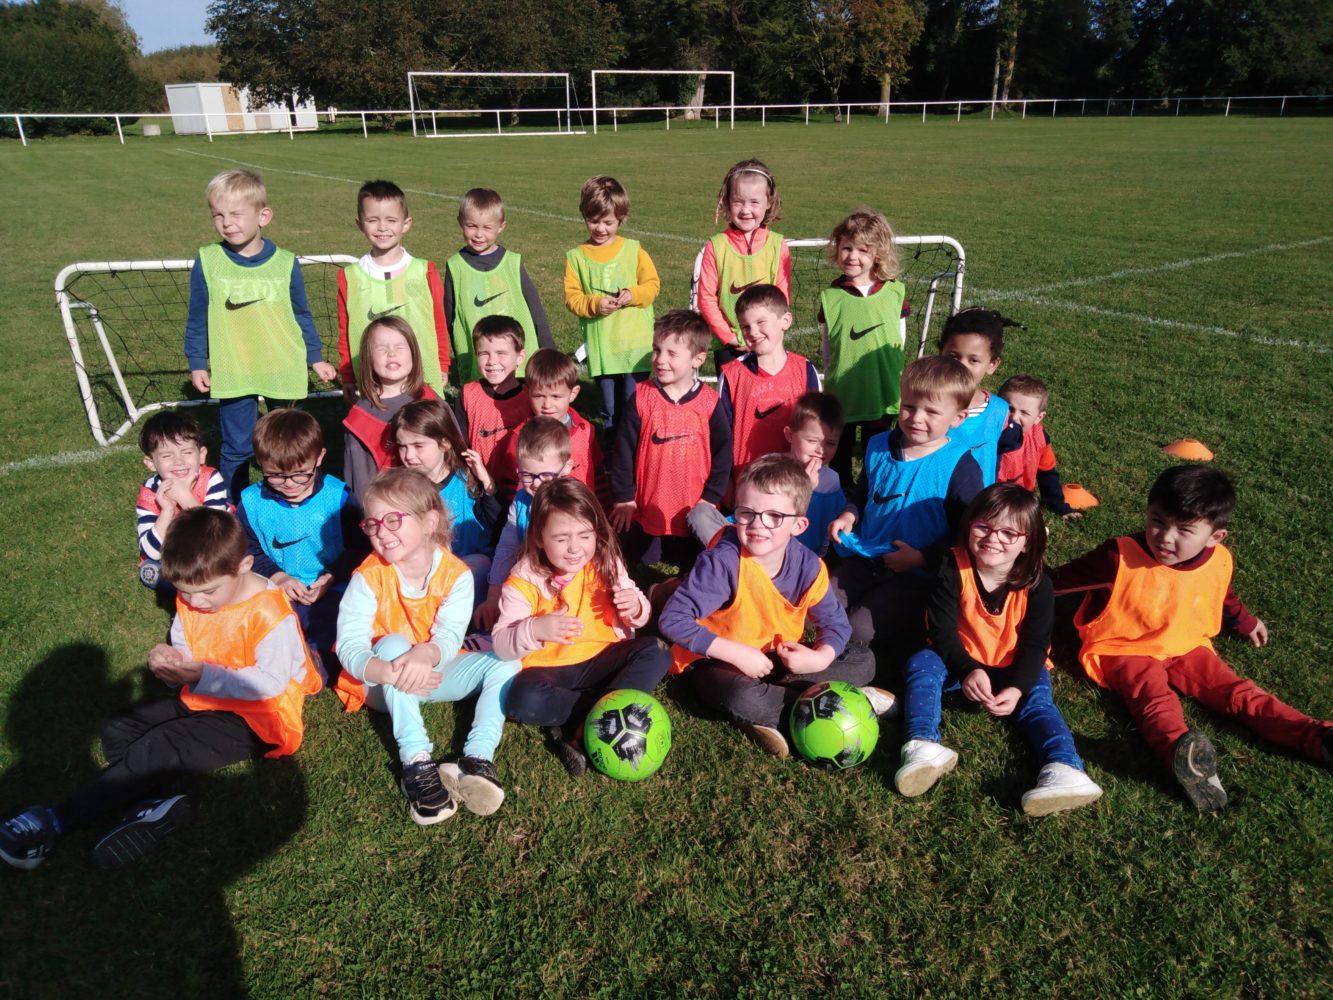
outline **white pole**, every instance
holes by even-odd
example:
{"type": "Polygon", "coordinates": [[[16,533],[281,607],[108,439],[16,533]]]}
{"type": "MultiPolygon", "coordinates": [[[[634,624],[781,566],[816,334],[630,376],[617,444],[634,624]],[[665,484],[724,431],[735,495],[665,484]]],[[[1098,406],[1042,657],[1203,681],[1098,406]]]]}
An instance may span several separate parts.
{"type": "MultiPolygon", "coordinates": [[[[598,73],[594,70],[591,74],[592,112],[593,134],[597,135],[597,77],[598,73]]],[[[613,132],[619,130],[614,127],[615,113],[613,108],[613,132]]]]}
{"type": "Polygon", "coordinates": [[[1056,118],[1056,108],[1059,100],[1052,99],[1052,118],[1056,118]]]}
{"type": "Polygon", "coordinates": [[[1181,105],[1181,101],[1178,97],[1175,113],[1175,116],[1179,117],[1181,105]]]}
{"type": "Polygon", "coordinates": [[[360,113],[361,122],[363,130],[363,138],[368,138],[368,134],[367,130],[366,119],[364,111],[360,113]]]}
{"type": "Polygon", "coordinates": [[[993,121],[995,114],[995,101],[992,100],[990,103],[990,120],[993,121]]]}
{"type": "Polygon", "coordinates": [[[293,98],[292,104],[292,108],[288,113],[288,123],[289,139],[294,142],[294,121],[296,113],[295,110],[296,105],[293,98]]]}
{"type": "Polygon", "coordinates": [[[432,124],[432,133],[438,133],[438,129],[436,112],[433,108],[431,112],[432,124]]]}
{"type": "Polygon", "coordinates": [[[496,121],[497,135],[502,134],[501,113],[498,108],[495,113],[496,117],[496,121]]]}
{"type": "Polygon", "coordinates": [[[23,129],[20,115],[16,115],[14,116],[17,128],[23,147],[27,146],[26,136],[23,129]]]}
{"type": "Polygon", "coordinates": [[[924,124],[926,120],[926,116],[927,106],[924,101],[922,104],[922,123],[924,124]]]}
{"type": "Polygon", "coordinates": [[[116,114],[115,119],[119,139],[121,145],[124,145],[124,137],[121,125],[120,116],[116,114]]]}
{"type": "Polygon", "coordinates": [[[1081,116],[1085,115],[1086,109],[1086,103],[1087,103],[1086,99],[1083,99],[1082,102],[1080,114],[1081,116]]]}
{"type": "Polygon", "coordinates": [[[1285,95],[1282,98],[1279,115],[1284,117],[1285,109],[1285,105],[1287,98],[1285,95]]]}
{"type": "Polygon", "coordinates": [[[729,73],[730,87],[730,130],[734,130],[735,126],[735,93],[734,72],[729,73]]]}
{"type": "Polygon", "coordinates": [[[715,129],[720,129],[720,106],[715,106],[715,129]]]}
{"type": "Polygon", "coordinates": [[[846,116],[844,122],[845,125],[849,125],[852,112],[852,105],[849,103],[846,108],[846,116]]]}
{"type": "Polygon", "coordinates": [[[1229,117],[1229,113],[1231,104],[1231,98],[1228,96],[1224,117],[1229,117]]]}
{"type": "Polygon", "coordinates": [[[613,133],[618,133],[618,118],[617,109],[612,108],[613,120],[613,133]]]}
{"type": "Polygon", "coordinates": [[[1022,103],[1022,120],[1025,120],[1026,116],[1026,112],[1027,102],[1025,99],[1022,103]]]}
{"type": "Polygon", "coordinates": [[[766,106],[761,106],[761,127],[766,127],[766,106]]]}
{"type": "Polygon", "coordinates": [[[1132,99],[1131,102],[1130,116],[1133,117],[1135,108],[1136,99],[1132,99]]]}
{"type": "Polygon", "coordinates": [[[809,105],[805,103],[804,107],[804,111],[805,125],[808,126],[809,122],[809,105]]]}
{"type": "Polygon", "coordinates": [[[666,129],[668,132],[670,129],[670,108],[668,107],[664,109],[666,129]]]}
{"type": "MultiPolygon", "coordinates": [[[[572,79],[567,73],[565,76],[565,92],[566,96],[565,111],[566,131],[572,132],[572,117],[569,110],[571,106],[571,95],[572,79]]],[[[559,124],[560,117],[558,112],[557,117],[557,131],[560,131],[559,124]]]]}
{"type": "Polygon", "coordinates": [[[957,106],[956,118],[956,122],[961,122],[961,102],[959,102],[957,106]]]}
{"type": "Polygon", "coordinates": [[[206,131],[210,144],[213,140],[213,136],[211,128],[211,120],[210,113],[205,112],[204,115],[205,119],[206,131]]]}

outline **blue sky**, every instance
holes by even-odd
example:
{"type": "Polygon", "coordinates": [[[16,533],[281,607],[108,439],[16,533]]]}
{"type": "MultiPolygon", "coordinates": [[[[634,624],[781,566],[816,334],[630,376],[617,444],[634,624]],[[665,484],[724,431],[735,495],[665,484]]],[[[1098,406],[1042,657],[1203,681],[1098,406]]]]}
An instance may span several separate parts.
{"type": "Polygon", "coordinates": [[[142,52],[146,54],[168,48],[194,44],[210,44],[215,40],[204,30],[209,0],[119,0],[119,5],[124,11],[131,26],[139,35],[142,52]]]}

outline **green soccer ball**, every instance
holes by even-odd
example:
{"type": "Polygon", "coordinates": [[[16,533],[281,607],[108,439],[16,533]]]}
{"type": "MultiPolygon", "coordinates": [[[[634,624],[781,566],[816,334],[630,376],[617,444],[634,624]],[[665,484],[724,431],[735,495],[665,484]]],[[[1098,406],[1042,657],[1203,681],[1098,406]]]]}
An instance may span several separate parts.
{"type": "Polygon", "coordinates": [[[664,707],[649,693],[632,689],[620,689],[607,694],[597,701],[588,714],[584,727],[584,745],[590,761],[597,770],[614,779],[625,781],[640,781],[654,774],[661,766],[671,748],[671,723],[664,707]]]}
{"type": "Polygon", "coordinates": [[[879,733],[878,720],[867,697],[856,687],[846,682],[832,681],[815,684],[805,691],[793,707],[790,722],[793,743],[802,756],[818,766],[832,770],[849,768],[868,759],[877,744],[879,733]]]}

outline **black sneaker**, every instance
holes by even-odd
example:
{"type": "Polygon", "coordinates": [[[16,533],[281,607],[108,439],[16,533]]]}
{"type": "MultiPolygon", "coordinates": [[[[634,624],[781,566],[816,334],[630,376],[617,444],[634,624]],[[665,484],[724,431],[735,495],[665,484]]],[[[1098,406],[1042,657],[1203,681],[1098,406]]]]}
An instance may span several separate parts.
{"type": "Polygon", "coordinates": [[[576,778],[586,773],[589,763],[587,756],[577,742],[565,739],[560,727],[548,727],[543,730],[551,750],[564,767],[570,776],[576,778]]]}
{"type": "Polygon", "coordinates": [[[41,806],[33,806],[0,824],[0,857],[11,866],[25,870],[37,868],[53,848],[56,838],[54,823],[50,811],[41,806]]]}
{"type": "Polygon", "coordinates": [[[101,839],[89,853],[93,864],[102,869],[112,869],[136,862],[157,848],[165,837],[189,824],[192,809],[186,796],[178,795],[165,799],[144,801],[127,813],[120,824],[101,839]]]}
{"type": "Polygon", "coordinates": [[[1216,812],[1226,807],[1227,795],[1217,775],[1217,757],[1215,749],[1207,737],[1200,733],[1189,731],[1178,740],[1173,751],[1172,767],[1174,775],[1191,803],[1200,812],[1216,812]]]}
{"type": "Polygon", "coordinates": [[[438,764],[430,759],[404,765],[400,787],[409,803],[412,819],[419,825],[430,825],[444,821],[456,812],[457,805],[441,781],[438,764]]]}
{"type": "Polygon", "coordinates": [[[489,815],[497,811],[504,801],[505,793],[492,762],[486,759],[474,756],[463,756],[457,761],[440,765],[440,777],[447,790],[471,812],[478,815],[489,815]]]}

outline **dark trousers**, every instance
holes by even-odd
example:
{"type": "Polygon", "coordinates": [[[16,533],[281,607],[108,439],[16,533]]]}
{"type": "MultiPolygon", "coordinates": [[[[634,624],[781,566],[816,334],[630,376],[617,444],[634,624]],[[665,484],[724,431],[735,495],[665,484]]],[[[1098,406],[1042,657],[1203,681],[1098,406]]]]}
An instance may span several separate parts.
{"type": "Polygon", "coordinates": [[[649,372],[637,372],[602,375],[595,378],[601,395],[603,423],[603,430],[608,443],[612,441],[615,415],[626,407],[634,396],[638,384],[649,377],[649,372]]]}
{"type": "Polygon", "coordinates": [[[875,658],[866,646],[852,643],[824,670],[816,673],[794,674],[787,670],[775,654],[768,654],[774,669],[763,678],[751,678],[729,664],[713,659],[697,660],[686,674],[687,681],[696,697],[703,703],[726,713],[735,720],[778,728],[788,718],[791,708],[807,688],[824,681],[843,681],[858,687],[872,683],[875,673],[875,658]]]}
{"type": "Polygon", "coordinates": [[[546,727],[563,726],[572,720],[580,722],[594,702],[604,694],[617,689],[635,689],[651,693],[665,676],[671,664],[671,656],[664,643],[653,637],[639,637],[614,643],[589,660],[565,666],[526,667],[513,679],[508,695],[506,715],[521,724],[546,727]]]}
{"type": "MultiPolygon", "coordinates": [[[[239,499],[241,493],[249,484],[249,462],[253,455],[252,436],[258,413],[259,397],[251,395],[219,400],[218,411],[221,445],[219,455],[219,472],[227,487],[229,499],[235,504],[239,499]]],[[[294,400],[267,400],[268,410],[295,405],[294,400]]]]}
{"type": "Polygon", "coordinates": [[[652,564],[663,562],[676,566],[683,572],[688,571],[703,548],[693,536],[669,536],[661,537],[649,535],[638,523],[634,523],[627,532],[620,536],[622,554],[628,566],[637,563],[652,564]]]}
{"type": "Polygon", "coordinates": [[[849,555],[840,564],[835,585],[838,598],[847,607],[853,642],[873,645],[880,665],[879,682],[896,690],[901,690],[901,671],[907,657],[926,644],[925,611],[932,579],[925,575],[890,572],[881,560],[849,555]]]}
{"type": "Polygon", "coordinates": [[[102,744],[109,766],[94,780],[80,789],[54,809],[64,830],[84,826],[106,812],[129,805],[153,794],[163,779],[180,774],[204,774],[233,763],[259,756],[269,749],[239,715],[223,711],[195,711],[185,706],[177,697],[143,701],[108,718],[103,727],[102,744]]]}
{"type": "Polygon", "coordinates": [[[896,423],[896,417],[887,417],[872,421],[851,422],[845,425],[839,439],[839,444],[834,456],[829,465],[839,476],[843,483],[848,484],[853,483],[852,466],[854,452],[858,450],[863,458],[866,445],[871,437],[887,429],[896,423]],[[858,434],[860,447],[857,449],[858,434]]]}

